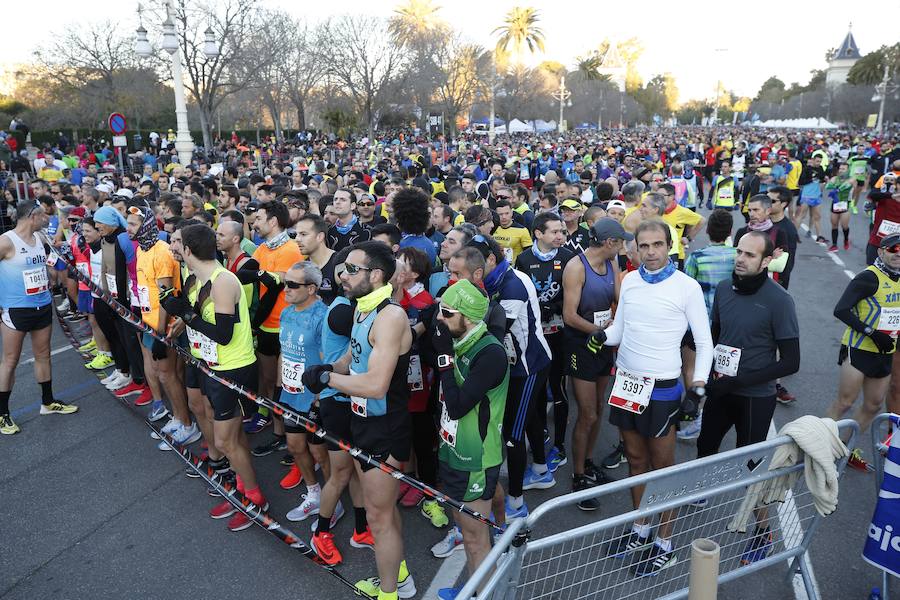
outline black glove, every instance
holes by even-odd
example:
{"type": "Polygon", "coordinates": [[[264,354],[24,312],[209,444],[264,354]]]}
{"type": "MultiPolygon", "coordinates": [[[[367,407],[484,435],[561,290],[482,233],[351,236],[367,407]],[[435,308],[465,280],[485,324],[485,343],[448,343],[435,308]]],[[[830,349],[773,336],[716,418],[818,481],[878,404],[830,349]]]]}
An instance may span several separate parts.
{"type": "Polygon", "coordinates": [[[725,395],[731,392],[736,387],[737,383],[736,377],[726,376],[722,376],[715,379],[711,378],[706,387],[706,398],[717,398],[725,395]]]}
{"type": "Polygon", "coordinates": [[[431,340],[435,353],[439,357],[438,364],[439,368],[443,370],[452,366],[452,360],[454,356],[453,339],[446,324],[442,321],[437,321],[435,325],[431,340]],[[449,359],[441,359],[440,356],[447,356],[449,359]]]}
{"type": "Polygon", "coordinates": [[[167,350],[168,346],[162,341],[158,339],[154,338],[151,350],[152,358],[156,361],[163,360],[167,358],[167,350]]]}
{"type": "Polygon", "coordinates": [[[333,372],[333,365],[329,364],[320,364],[311,366],[305,370],[301,377],[301,381],[305,388],[312,393],[317,394],[321,393],[328,386],[327,382],[328,376],[324,374],[333,372]]]}
{"type": "Polygon", "coordinates": [[[875,330],[869,336],[872,341],[877,347],[879,352],[883,354],[887,354],[893,352],[895,343],[895,340],[888,334],[882,331],[875,330]]]}
{"type": "Polygon", "coordinates": [[[419,311],[417,319],[417,323],[423,323],[426,327],[426,331],[431,326],[434,321],[439,307],[439,303],[434,303],[419,311]]]}
{"type": "Polygon", "coordinates": [[[680,409],[682,420],[691,421],[697,418],[700,403],[705,395],[703,396],[697,393],[697,387],[691,387],[686,392],[681,402],[680,409]]]}
{"type": "Polygon", "coordinates": [[[602,329],[598,329],[588,338],[587,347],[591,353],[596,354],[600,351],[607,338],[605,331],[602,329]]]}
{"type": "Polygon", "coordinates": [[[193,308],[186,296],[177,291],[170,290],[161,290],[159,297],[160,304],[169,315],[180,317],[187,323],[197,316],[193,308]]]}

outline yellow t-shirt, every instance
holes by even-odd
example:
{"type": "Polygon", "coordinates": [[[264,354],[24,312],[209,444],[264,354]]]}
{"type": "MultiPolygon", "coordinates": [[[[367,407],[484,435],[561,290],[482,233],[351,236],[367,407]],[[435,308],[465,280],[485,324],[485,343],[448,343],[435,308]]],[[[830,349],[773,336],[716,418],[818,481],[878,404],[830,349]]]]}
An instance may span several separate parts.
{"type": "Polygon", "coordinates": [[[791,169],[786,175],[785,186],[791,190],[799,190],[799,180],[802,170],[802,163],[798,160],[794,159],[789,162],[791,169]]]}
{"type": "Polygon", "coordinates": [[[516,259],[521,252],[532,246],[532,240],[527,229],[523,227],[513,225],[506,228],[502,227],[498,227],[493,234],[494,238],[500,246],[504,248],[505,257],[510,264],[514,264],[516,259]]]}
{"type": "Polygon", "coordinates": [[[42,179],[47,182],[52,183],[57,181],[63,177],[62,172],[54,168],[45,166],[38,173],[38,178],[42,179]]]}
{"type": "Polygon", "coordinates": [[[680,243],[681,238],[684,237],[685,230],[698,224],[703,219],[700,215],[680,205],[676,205],[674,210],[668,213],[662,215],[662,219],[672,227],[674,228],[678,243],[678,256],[682,261],[685,257],[685,252],[684,245],[680,243]]]}
{"type": "Polygon", "coordinates": [[[464,215],[461,213],[457,213],[456,217],[454,219],[453,226],[457,226],[465,222],[464,215]]]}
{"type": "MultiPolygon", "coordinates": [[[[295,243],[288,242],[283,244],[274,250],[270,250],[265,243],[261,244],[252,255],[258,261],[260,270],[271,272],[287,272],[294,264],[303,260],[303,256],[298,247],[295,243]]],[[[261,325],[261,329],[271,332],[277,331],[280,327],[280,314],[286,306],[285,293],[282,289],[271,312],[261,325]]],[[[260,298],[266,293],[266,286],[260,284],[260,298]]]]}
{"type": "Polygon", "coordinates": [[[163,241],[159,241],[146,252],[138,248],[136,265],[138,298],[143,322],[156,330],[159,326],[159,291],[158,279],[173,278],[173,287],[180,288],[180,271],[179,266],[169,251],[169,245],[163,241]]]}

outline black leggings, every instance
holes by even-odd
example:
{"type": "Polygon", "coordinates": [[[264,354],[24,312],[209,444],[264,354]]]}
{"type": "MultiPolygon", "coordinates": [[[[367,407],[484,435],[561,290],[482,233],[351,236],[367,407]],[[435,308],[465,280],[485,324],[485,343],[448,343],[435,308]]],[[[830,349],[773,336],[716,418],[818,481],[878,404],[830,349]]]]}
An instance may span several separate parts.
{"type": "Polygon", "coordinates": [[[510,377],[503,426],[503,435],[506,442],[509,479],[509,495],[515,497],[522,496],[522,488],[524,475],[527,464],[527,457],[524,436],[528,436],[534,462],[541,464],[546,464],[544,445],[543,427],[535,415],[535,391],[546,385],[549,367],[525,377],[510,377]]]}
{"type": "Polygon", "coordinates": [[[125,351],[117,327],[118,317],[101,299],[93,298],[93,307],[95,318],[99,327],[109,344],[111,354],[116,366],[116,369],[122,373],[129,374],[131,371],[129,364],[128,356],[125,351]]]}
{"type": "Polygon", "coordinates": [[[535,390],[535,415],[543,431],[547,431],[547,412],[546,407],[548,386],[553,399],[554,441],[554,447],[564,451],[567,426],[569,403],[565,382],[565,362],[568,355],[565,349],[564,334],[561,332],[545,336],[551,351],[551,364],[549,368],[548,383],[535,390]]]}
{"type": "MultiPolygon", "coordinates": [[[[129,365],[132,380],[137,383],[144,383],[143,355],[141,348],[141,342],[138,336],[138,330],[122,318],[117,316],[116,321],[116,325],[119,335],[120,342],[123,346],[129,365]]],[[[136,316],[140,319],[140,314],[136,316]]]]}
{"type": "Polygon", "coordinates": [[[697,442],[697,458],[716,454],[724,437],[733,426],[736,430],[737,438],[736,448],[763,441],[767,438],[769,428],[776,404],[776,396],[760,397],[750,397],[734,395],[727,395],[708,399],[703,409],[701,430],[697,442]]]}
{"type": "Polygon", "coordinates": [[[432,487],[437,485],[438,460],[437,453],[437,432],[434,417],[430,412],[412,412],[411,416],[412,428],[412,447],[415,453],[418,477],[420,481],[432,487]]]}

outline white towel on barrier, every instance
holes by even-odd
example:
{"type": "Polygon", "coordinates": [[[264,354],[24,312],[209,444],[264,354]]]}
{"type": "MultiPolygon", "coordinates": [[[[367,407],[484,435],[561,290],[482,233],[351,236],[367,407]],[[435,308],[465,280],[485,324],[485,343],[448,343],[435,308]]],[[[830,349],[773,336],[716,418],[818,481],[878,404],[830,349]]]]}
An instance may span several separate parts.
{"type": "MultiPolygon", "coordinates": [[[[835,420],[806,415],[784,425],[778,434],[790,436],[794,441],[777,448],[773,455],[769,471],[792,466],[803,460],[806,486],[810,490],[816,510],[822,515],[829,515],[836,509],[838,500],[838,473],[834,461],[849,455],[849,450],[839,437],[835,420]]],[[[799,477],[799,471],[751,485],[736,515],[726,528],[730,531],[746,532],[747,522],[755,509],[777,502],[784,502],[787,492],[791,490],[799,477]]]]}

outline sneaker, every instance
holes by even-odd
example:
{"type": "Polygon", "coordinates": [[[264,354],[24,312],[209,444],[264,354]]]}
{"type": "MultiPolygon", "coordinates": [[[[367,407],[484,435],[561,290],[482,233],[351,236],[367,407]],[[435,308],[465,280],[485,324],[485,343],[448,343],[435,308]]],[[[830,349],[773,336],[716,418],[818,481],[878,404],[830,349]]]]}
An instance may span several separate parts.
{"type": "Polygon", "coordinates": [[[287,490],[295,488],[302,482],[302,475],[297,465],[293,465],[285,476],[280,480],[280,485],[283,489],[287,490]]]}
{"type": "Polygon", "coordinates": [[[186,466],[184,472],[186,477],[191,478],[201,478],[201,476],[193,466],[186,466]]]}
{"type": "Polygon", "coordinates": [[[363,549],[365,548],[374,549],[375,542],[369,527],[367,526],[365,531],[361,533],[354,532],[351,538],[350,543],[352,547],[363,549]]]}
{"type": "Polygon", "coordinates": [[[132,383],[131,376],[116,372],[112,378],[108,378],[107,382],[103,384],[107,389],[115,393],[117,391],[127,386],[132,383]]]}
{"type": "Polygon", "coordinates": [[[789,392],[785,387],[780,384],[776,383],[776,399],[779,403],[784,404],[788,404],[794,402],[797,398],[789,392]]]}
{"type": "Polygon", "coordinates": [[[702,414],[698,414],[697,418],[691,421],[683,421],[681,424],[681,428],[676,432],[677,439],[684,441],[698,439],[702,424],[702,414]]]}
{"type": "Polygon", "coordinates": [[[147,418],[152,422],[156,422],[164,418],[169,415],[169,412],[162,400],[153,400],[152,403],[150,413],[147,418]]]}
{"type": "Polygon", "coordinates": [[[649,537],[641,537],[636,532],[632,531],[628,534],[611,541],[607,549],[607,556],[617,558],[624,558],[636,552],[644,550],[653,543],[649,537]]]}
{"type": "MultiPolygon", "coordinates": [[[[850,250],[851,246],[849,241],[845,241],[843,247],[845,251],[850,250]]],[[[856,214],[855,212],[854,214],[856,214]]]]}
{"type": "Polygon", "coordinates": [[[827,251],[831,253],[835,253],[838,252],[839,249],[837,245],[831,244],[827,250],[827,251]]]}
{"type": "MultiPolygon", "coordinates": [[[[407,568],[404,560],[401,564],[398,577],[397,588],[398,597],[404,599],[413,598],[417,592],[413,578],[407,568]]],[[[380,590],[380,579],[376,576],[356,582],[356,588],[360,591],[374,598],[378,597],[380,590]]]]}
{"type": "Polygon", "coordinates": [[[100,380],[100,383],[106,387],[109,384],[116,379],[126,376],[117,369],[115,369],[111,374],[104,378],[100,380]]]}
{"type": "Polygon", "coordinates": [[[548,468],[544,473],[539,474],[534,471],[531,465],[529,465],[524,473],[522,489],[524,490],[541,489],[548,489],[555,486],[556,482],[552,472],[548,468]]]}
{"type": "Polygon", "coordinates": [[[602,485],[616,480],[609,476],[602,470],[596,466],[594,462],[590,459],[586,459],[585,464],[584,475],[596,485],[602,485]]]}
{"type": "Polygon", "coordinates": [[[642,555],[639,561],[631,568],[636,577],[655,576],[659,574],[659,572],[676,564],[677,560],[675,553],[671,551],[667,552],[663,550],[660,546],[654,542],[642,555]]]}
{"type": "Polygon", "coordinates": [[[319,496],[312,497],[308,494],[303,494],[302,497],[304,499],[301,504],[288,512],[286,517],[289,521],[296,522],[300,522],[313,515],[318,515],[320,506],[320,500],[319,496]]]}
{"type": "Polygon", "coordinates": [[[437,596],[439,600],[455,600],[462,589],[462,587],[458,587],[454,588],[442,588],[438,590],[437,596]]]}
{"type": "MultiPolygon", "coordinates": [[[[181,446],[189,445],[199,440],[202,434],[196,424],[192,422],[190,426],[185,426],[175,421],[177,424],[175,430],[170,433],[172,443],[181,446]]],[[[167,441],[161,441],[156,447],[161,451],[169,451],[173,449],[167,441]]]]}
{"type": "Polygon", "coordinates": [[[864,472],[874,472],[874,467],[867,462],[862,456],[862,452],[860,448],[855,448],[852,452],[848,461],[847,465],[857,470],[864,472]]]}
{"type": "Polygon", "coordinates": [[[250,434],[258,433],[270,425],[272,421],[269,416],[264,416],[258,413],[253,416],[252,420],[244,424],[244,429],[245,433],[250,434]]]}
{"type": "Polygon", "coordinates": [[[129,380],[129,383],[123,387],[116,389],[113,393],[116,397],[120,399],[135,395],[139,395],[143,392],[144,386],[133,382],[129,380]]]}
{"type": "Polygon", "coordinates": [[[627,462],[624,451],[624,443],[620,441],[619,443],[610,454],[603,458],[600,466],[604,469],[614,469],[627,462]]]}
{"type": "Polygon", "coordinates": [[[295,461],[293,455],[287,453],[280,459],[279,463],[284,466],[290,466],[294,465],[295,461]]]}
{"type": "Polygon", "coordinates": [[[443,528],[449,524],[449,520],[443,507],[435,500],[427,500],[422,503],[421,513],[424,517],[428,518],[433,526],[437,528],[443,528]]]}
{"type": "Polygon", "coordinates": [[[67,314],[71,309],[71,305],[69,299],[66,297],[61,303],[56,305],[56,308],[59,313],[63,315],[67,314]]]}
{"type": "Polygon", "coordinates": [[[225,500],[211,509],[209,512],[209,516],[214,519],[222,519],[230,517],[236,513],[237,509],[229,501],[225,500]]]}
{"type": "MultiPolygon", "coordinates": [[[[229,521],[227,525],[228,529],[233,532],[236,532],[244,530],[250,527],[255,522],[242,512],[237,512],[229,521]]],[[[265,512],[269,507],[268,501],[260,509],[265,512]]]]}
{"type": "Polygon", "coordinates": [[[708,506],[709,502],[708,498],[701,498],[689,503],[689,506],[697,508],[705,508],[708,506]]]}
{"type": "Polygon", "coordinates": [[[420,490],[408,485],[405,494],[401,497],[399,502],[401,506],[409,508],[417,506],[421,502],[424,497],[424,493],[420,490]]]}
{"type": "Polygon", "coordinates": [[[283,451],[287,449],[286,436],[274,436],[271,441],[257,446],[251,450],[251,454],[256,457],[261,457],[266,456],[277,451],[283,451]]]}
{"type": "Polygon", "coordinates": [[[558,469],[558,468],[567,464],[567,456],[565,451],[554,446],[547,455],[547,465],[551,473],[555,473],[558,469]]]}
{"type": "Polygon", "coordinates": [[[444,538],[431,547],[432,554],[437,558],[445,558],[449,556],[453,553],[464,549],[463,542],[463,538],[460,530],[458,526],[453,526],[448,531],[444,538]]]}
{"type": "Polygon", "coordinates": [[[505,507],[506,521],[508,522],[517,518],[526,518],[529,513],[527,505],[524,501],[521,507],[517,509],[512,507],[509,502],[509,497],[507,496],[505,500],[505,507]]]}
{"type": "MultiPolygon", "coordinates": [[[[319,559],[327,565],[334,566],[339,565],[342,561],[342,556],[340,552],[334,544],[334,535],[330,532],[324,532],[322,533],[314,533],[311,539],[310,546],[315,552],[319,559]]],[[[375,595],[377,598],[377,591],[375,595]]]]}
{"type": "Polygon", "coordinates": [[[86,353],[96,349],[97,347],[95,339],[91,338],[88,342],[78,347],[77,351],[81,353],[86,353]]]}
{"type": "MultiPolygon", "coordinates": [[[[345,512],[341,502],[339,500],[336,506],[335,511],[331,518],[330,523],[330,529],[333,530],[339,520],[344,516],[345,512]]],[[[311,530],[314,533],[316,533],[318,525],[318,519],[312,521],[311,530]]]]}
{"type": "Polygon", "coordinates": [[[58,401],[54,401],[49,404],[41,404],[40,411],[40,415],[57,414],[71,414],[78,411],[78,406],[71,404],[66,404],[58,401]]]}
{"type": "Polygon", "coordinates": [[[768,527],[762,530],[757,528],[754,534],[741,557],[741,564],[745,566],[764,559],[770,554],[773,546],[773,536],[771,531],[768,527]]]}
{"type": "Polygon", "coordinates": [[[817,242],[815,243],[821,244],[823,245],[828,243],[827,239],[820,235],[816,237],[815,241],[817,242]]]}
{"type": "Polygon", "coordinates": [[[142,407],[151,404],[153,400],[151,391],[149,387],[144,387],[144,388],[140,395],[135,399],[134,404],[135,406],[142,407]]]}
{"type": "Polygon", "coordinates": [[[0,416],[0,434],[7,435],[12,435],[17,433],[21,431],[19,427],[13,420],[10,414],[4,414],[0,416]]]}
{"type": "Polygon", "coordinates": [[[87,315],[83,313],[75,311],[77,312],[72,313],[66,317],[70,323],[74,323],[81,322],[87,319],[87,315]]]}
{"type": "MultiPolygon", "coordinates": [[[[575,492],[582,491],[594,487],[593,483],[586,477],[582,476],[574,476],[573,481],[572,491],[575,492]]],[[[590,512],[600,508],[599,500],[595,498],[588,498],[578,502],[577,507],[581,510],[590,512]]]]}

